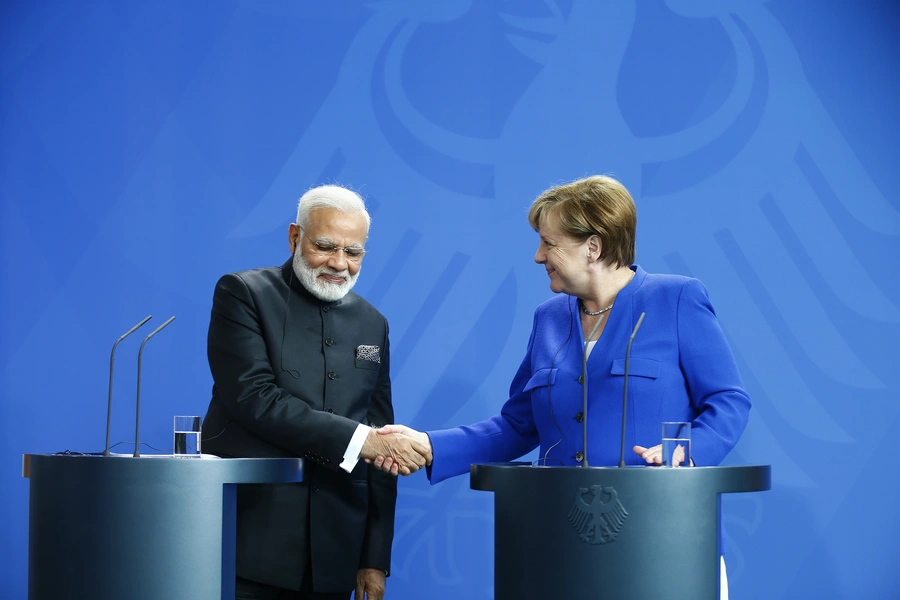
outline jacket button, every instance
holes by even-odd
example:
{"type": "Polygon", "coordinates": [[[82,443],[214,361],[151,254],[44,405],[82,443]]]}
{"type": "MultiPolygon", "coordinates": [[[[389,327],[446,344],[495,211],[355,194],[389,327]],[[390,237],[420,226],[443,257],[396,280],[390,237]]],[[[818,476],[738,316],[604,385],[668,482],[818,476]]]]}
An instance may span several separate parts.
{"type": "Polygon", "coordinates": [[[322,308],[323,312],[328,312],[330,309],[331,308],[327,305],[324,305],[322,308]]]}
{"type": "Polygon", "coordinates": [[[332,338],[328,337],[324,340],[326,346],[330,346],[329,347],[334,345],[334,341],[332,338]]]}
{"type": "Polygon", "coordinates": [[[330,408],[326,408],[325,411],[326,413],[330,413],[330,414],[334,412],[332,408],[328,407],[330,408]]]}
{"type": "Polygon", "coordinates": [[[582,412],[578,412],[575,418],[575,419],[577,422],[582,423],[584,420],[584,413],[582,412]]]}
{"type": "Polygon", "coordinates": [[[314,485],[313,487],[312,485],[312,491],[313,493],[317,493],[319,491],[319,487],[314,485]]]}
{"type": "Polygon", "coordinates": [[[328,379],[333,380],[335,380],[337,377],[336,373],[333,371],[329,371],[327,375],[328,379]]]}
{"type": "Polygon", "coordinates": [[[584,376],[582,375],[583,376],[579,376],[578,381],[579,384],[583,384],[584,382],[584,376]]]}
{"type": "Polygon", "coordinates": [[[575,456],[574,457],[576,461],[581,462],[584,460],[584,454],[581,452],[577,452],[575,456]]]}

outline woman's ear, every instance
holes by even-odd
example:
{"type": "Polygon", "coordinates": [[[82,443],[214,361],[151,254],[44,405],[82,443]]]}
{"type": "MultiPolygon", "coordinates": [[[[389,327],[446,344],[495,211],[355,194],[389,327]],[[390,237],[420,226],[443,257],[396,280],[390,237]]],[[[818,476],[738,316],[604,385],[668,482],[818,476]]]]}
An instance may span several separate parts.
{"type": "Polygon", "coordinates": [[[602,243],[598,235],[592,235],[588,240],[588,246],[589,259],[593,261],[599,261],[602,256],[602,243]]]}

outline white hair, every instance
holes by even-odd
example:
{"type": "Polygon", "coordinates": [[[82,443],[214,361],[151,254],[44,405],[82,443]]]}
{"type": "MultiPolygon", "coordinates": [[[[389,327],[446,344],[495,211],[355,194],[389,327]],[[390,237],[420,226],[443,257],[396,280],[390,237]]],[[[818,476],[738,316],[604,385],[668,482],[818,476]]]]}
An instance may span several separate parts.
{"type": "Polygon", "coordinates": [[[354,191],[337,185],[322,185],[309,190],[299,199],[296,220],[296,224],[306,230],[311,210],[322,208],[335,209],[342,212],[352,214],[361,214],[365,216],[367,231],[371,222],[371,218],[360,195],[354,191]]]}

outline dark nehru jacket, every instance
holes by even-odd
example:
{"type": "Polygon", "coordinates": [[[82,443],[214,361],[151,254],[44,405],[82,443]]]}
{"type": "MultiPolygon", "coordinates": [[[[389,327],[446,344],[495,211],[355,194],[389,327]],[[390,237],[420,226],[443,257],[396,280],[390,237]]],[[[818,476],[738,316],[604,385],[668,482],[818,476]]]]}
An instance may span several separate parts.
{"type": "Polygon", "coordinates": [[[304,457],[305,478],[304,483],[238,486],[237,517],[237,573],[240,577],[288,589],[299,589],[309,560],[316,592],[340,592],[354,590],[358,568],[389,570],[396,500],[396,478],[370,467],[361,459],[350,474],[338,466],[359,422],[377,426],[394,422],[389,371],[388,321],[370,304],[352,291],[338,302],[323,302],[307,292],[295,277],[290,259],[285,265],[223,275],[216,286],[208,335],[208,358],[214,382],[212,397],[203,426],[203,451],[225,457],[304,457]]]}

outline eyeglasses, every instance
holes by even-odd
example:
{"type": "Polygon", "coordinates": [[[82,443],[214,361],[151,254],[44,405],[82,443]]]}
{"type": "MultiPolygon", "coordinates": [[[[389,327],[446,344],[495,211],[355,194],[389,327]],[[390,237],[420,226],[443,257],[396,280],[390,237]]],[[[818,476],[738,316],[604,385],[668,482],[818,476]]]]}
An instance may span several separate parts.
{"type": "MultiPolygon", "coordinates": [[[[312,245],[314,253],[319,256],[331,256],[336,254],[342,250],[348,261],[357,262],[361,260],[367,251],[361,245],[354,245],[346,247],[341,247],[330,242],[319,240],[313,240],[303,236],[312,245]]],[[[303,228],[300,228],[302,233],[303,228]]]]}

